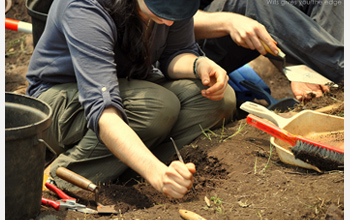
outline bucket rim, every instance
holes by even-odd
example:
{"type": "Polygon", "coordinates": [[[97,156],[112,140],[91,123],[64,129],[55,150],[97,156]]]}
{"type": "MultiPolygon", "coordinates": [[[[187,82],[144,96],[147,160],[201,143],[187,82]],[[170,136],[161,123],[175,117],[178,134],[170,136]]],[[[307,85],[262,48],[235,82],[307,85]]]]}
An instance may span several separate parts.
{"type": "MultiPolygon", "coordinates": [[[[35,130],[34,132],[37,133],[36,130],[44,130],[48,128],[50,126],[51,122],[52,112],[52,108],[45,102],[39,99],[26,95],[19,94],[11,92],[5,92],[5,104],[7,103],[6,99],[6,95],[20,97],[25,99],[29,99],[38,103],[39,103],[44,106],[48,109],[48,113],[44,112],[46,116],[43,119],[31,124],[10,128],[6,128],[5,126],[5,132],[6,140],[10,140],[13,135],[13,133],[19,133],[23,131],[24,130],[35,130]],[[8,133],[12,133],[9,136],[8,133]]],[[[33,135],[29,132],[27,132],[28,136],[29,136],[33,135]]]]}
{"type": "Polygon", "coordinates": [[[25,5],[27,9],[29,15],[33,16],[31,17],[35,16],[34,17],[43,21],[46,21],[47,17],[47,13],[43,13],[43,12],[36,11],[30,8],[28,4],[28,0],[26,0],[25,5]]]}

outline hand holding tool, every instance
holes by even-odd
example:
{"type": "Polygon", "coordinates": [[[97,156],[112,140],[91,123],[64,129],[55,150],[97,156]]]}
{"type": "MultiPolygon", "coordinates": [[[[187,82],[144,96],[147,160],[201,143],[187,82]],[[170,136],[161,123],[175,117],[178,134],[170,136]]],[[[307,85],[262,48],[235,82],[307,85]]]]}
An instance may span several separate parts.
{"type": "Polygon", "coordinates": [[[277,55],[273,53],[269,47],[262,41],[260,41],[263,46],[267,52],[273,55],[281,58],[283,62],[283,73],[285,74],[289,81],[293,81],[300,82],[316,84],[321,85],[329,85],[333,87],[338,87],[338,85],[333,83],[333,82],[320,74],[309,67],[305,65],[302,65],[286,66],[286,54],[281,51],[282,50],[278,48],[278,52],[279,51],[277,55]]]}
{"type": "Polygon", "coordinates": [[[179,161],[185,164],[183,159],[179,151],[175,142],[171,136],[170,138],[171,140],[175,149],[176,153],[178,157],[179,161]]]}
{"type": "Polygon", "coordinates": [[[99,213],[95,210],[86,207],[85,205],[77,203],[75,198],[69,196],[57,187],[47,182],[46,181],[45,185],[48,190],[55,192],[61,199],[57,201],[56,201],[42,197],[41,202],[41,204],[47,206],[52,207],[58,211],[61,210],[72,210],[77,211],[88,214],[95,214],[99,213]]]}
{"type": "Polygon", "coordinates": [[[271,54],[275,56],[276,56],[280,57],[283,61],[283,69],[285,69],[286,65],[286,60],[285,56],[286,57],[285,53],[282,52],[280,48],[277,47],[278,51],[278,54],[277,55],[271,51],[271,50],[261,39],[260,41],[266,51],[271,54]]]}
{"type": "MultiPolygon", "coordinates": [[[[183,159],[179,151],[175,142],[171,136],[170,138],[172,142],[178,157],[179,161],[183,163],[184,164],[185,164],[183,159]]],[[[196,192],[192,184],[192,189],[195,195],[197,196],[196,192]]]]}

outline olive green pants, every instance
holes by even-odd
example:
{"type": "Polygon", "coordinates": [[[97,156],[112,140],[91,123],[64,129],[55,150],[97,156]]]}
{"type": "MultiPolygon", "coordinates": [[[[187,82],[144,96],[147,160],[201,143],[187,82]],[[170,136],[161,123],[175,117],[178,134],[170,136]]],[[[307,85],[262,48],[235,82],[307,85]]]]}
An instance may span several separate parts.
{"type": "MultiPolygon", "coordinates": [[[[235,94],[232,88],[228,85],[224,98],[220,101],[213,101],[201,96],[201,90],[205,88],[199,80],[182,79],[173,81],[159,80],[148,81],[144,80],[134,80],[119,79],[120,91],[125,111],[129,120],[129,125],[139,136],[150,150],[161,160],[166,163],[169,158],[175,153],[170,137],[174,139],[179,148],[192,142],[202,131],[199,125],[204,129],[211,129],[222,125],[223,121],[230,122],[236,109],[236,101],[235,94]]],[[[82,107],[78,100],[78,91],[76,83],[56,85],[40,95],[39,99],[43,100],[51,106],[53,111],[52,123],[48,131],[47,142],[59,155],[51,164],[50,172],[59,187],[74,190],[78,189],[57,177],[55,173],[58,167],[65,167],[83,176],[97,184],[113,181],[125,171],[128,167],[115,157],[106,146],[99,142],[94,132],[86,127],[86,121],[82,107]]]]}

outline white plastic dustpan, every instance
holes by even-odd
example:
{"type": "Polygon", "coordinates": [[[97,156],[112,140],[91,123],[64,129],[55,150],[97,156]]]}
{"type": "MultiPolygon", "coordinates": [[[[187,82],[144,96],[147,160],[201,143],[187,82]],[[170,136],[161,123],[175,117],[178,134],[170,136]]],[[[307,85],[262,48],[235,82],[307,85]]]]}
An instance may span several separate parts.
{"type": "MultiPolygon", "coordinates": [[[[309,138],[324,143],[340,148],[344,148],[344,118],[308,110],[302,111],[290,118],[284,118],[269,110],[264,106],[251,102],[245,102],[239,107],[243,110],[265,119],[269,120],[280,127],[296,135],[300,135],[304,137],[309,138]]],[[[270,141],[276,148],[279,157],[283,163],[314,170],[321,172],[319,168],[294,157],[293,153],[288,149],[292,146],[285,142],[272,136],[270,141]]]]}

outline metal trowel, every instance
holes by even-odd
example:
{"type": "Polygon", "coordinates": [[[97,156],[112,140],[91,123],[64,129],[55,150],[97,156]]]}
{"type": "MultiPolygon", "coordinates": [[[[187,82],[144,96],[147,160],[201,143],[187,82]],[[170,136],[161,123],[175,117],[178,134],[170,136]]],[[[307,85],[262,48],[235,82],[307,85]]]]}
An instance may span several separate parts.
{"type": "Polygon", "coordinates": [[[266,51],[273,55],[281,58],[283,63],[283,73],[285,74],[289,81],[293,81],[300,82],[316,84],[321,85],[331,85],[334,87],[338,87],[333,82],[320,74],[312,69],[305,65],[299,65],[287,66],[286,63],[286,56],[278,47],[278,51],[279,51],[277,55],[273,53],[267,45],[262,41],[261,42],[264,47],[266,51]]]}
{"type": "Polygon", "coordinates": [[[292,66],[284,67],[284,73],[288,79],[288,80],[293,81],[308,83],[311,83],[321,85],[331,85],[335,87],[337,86],[332,82],[332,81],[325,77],[321,75],[317,72],[305,65],[294,65],[296,66],[292,66]]]}
{"type": "Polygon", "coordinates": [[[81,188],[95,193],[95,201],[97,205],[97,210],[99,214],[115,214],[119,213],[115,209],[115,205],[102,205],[99,201],[99,190],[97,186],[89,180],[85,178],[78,174],[74,173],[74,172],[63,167],[59,167],[56,172],[56,175],[62,179],[81,188]]]}

